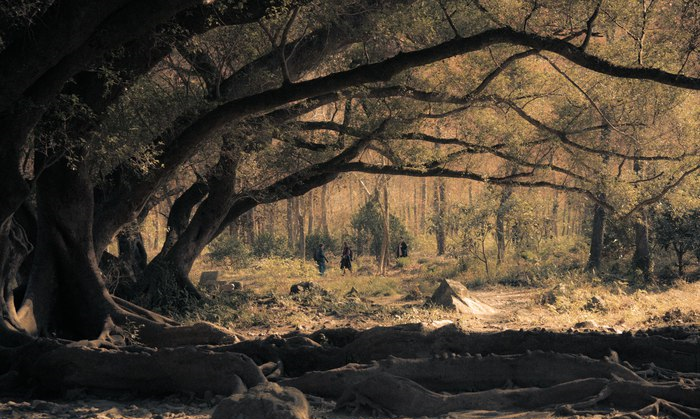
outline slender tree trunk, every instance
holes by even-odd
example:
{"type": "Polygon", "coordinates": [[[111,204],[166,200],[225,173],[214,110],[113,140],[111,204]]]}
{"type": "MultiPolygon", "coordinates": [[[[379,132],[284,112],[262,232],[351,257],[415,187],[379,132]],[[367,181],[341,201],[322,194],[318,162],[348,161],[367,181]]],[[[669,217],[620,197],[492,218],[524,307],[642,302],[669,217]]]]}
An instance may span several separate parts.
{"type": "Polygon", "coordinates": [[[632,262],[632,269],[641,271],[641,272],[645,281],[647,282],[651,281],[651,271],[652,267],[651,260],[651,255],[649,243],[648,221],[648,217],[646,210],[642,210],[639,219],[634,223],[635,243],[635,250],[632,262]]]}
{"type": "MultiPolygon", "coordinates": [[[[586,271],[597,273],[601,273],[602,256],[605,230],[606,216],[606,210],[598,204],[594,204],[591,236],[589,256],[586,268],[586,271]]],[[[601,199],[605,199],[605,194],[599,195],[601,199]]]]}
{"type": "Polygon", "coordinates": [[[314,192],[313,190],[306,194],[306,208],[308,216],[307,229],[307,236],[313,234],[314,230],[314,192]]]}
{"type": "Polygon", "coordinates": [[[413,204],[412,211],[413,223],[413,227],[414,231],[419,231],[418,208],[418,189],[416,183],[417,182],[412,182],[413,186],[413,204]]]}
{"type": "MultiPolygon", "coordinates": [[[[649,221],[648,212],[645,208],[640,211],[639,218],[634,222],[635,244],[635,250],[632,262],[632,270],[640,270],[646,283],[651,281],[652,269],[651,253],[649,243],[649,236],[648,223],[649,221]]],[[[638,178],[643,177],[643,169],[642,164],[639,160],[635,159],[634,164],[634,170],[638,178]]]]}
{"type": "Polygon", "coordinates": [[[328,198],[328,185],[324,184],[321,188],[321,196],[320,200],[321,200],[320,207],[321,213],[320,217],[321,229],[322,233],[327,236],[329,235],[328,218],[328,204],[327,206],[328,198]]]}
{"type": "Polygon", "coordinates": [[[434,224],[436,241],[437,255],[443,255],[445,251],[445,228],[444,224],[445,212],[445,184],[443,179],[439,178],[435,180],[434,207],[434,215],[435,219],[434,224]]]}
{"type": "Polygon", "coordinates": [[[302,260],[306,259],[306,237],[304,233],[304,214],[301,203],[301,197],[296,197],[296,201],[298,232],[299,232],[298,251],[299,256],[302,260]]]}
{"type": "Polygon", "coordinates": [[[496,265],[501,265],[505,256],[506,248],[506,225],[505,220],[508,210],[507,204],[509,199],[513,192],[513,188],[508,186],[502,188],[501,195],[499,199],[499,206],[496,212],[496,233],[497,255],[496,265]]]}
{"type": "Polygon", "coordinates": [[[559,215],[559,191],[555,190],[553,194],[553,199],[551,215],[551,230],[553,238],[559,236],[559,225],[558,221],[559,215]]]}
{"type": "Polygon", "coordinates": [[[488,259],[485,248],[486,235],[484,234],[483,238],[481,240],[481,252],[485,268],[485,270],[487,277],[490,277],[490,273],[488,259]]]}
{"type": "Polygon", "coordinates": [[[286,201],[286,209],[287,231],[287,243],[289,248],[293,249],[295,241],[295,228],[294,230],[295,223],[294,202],[294,198],[288,198],[286,201]]]}
{"type": "Polygon", "coordinates": [[[424,234],[426,230],[426,213],[428,188],[427,185],[427,178],[423,178],[421,181],[421,188],[420,195],[421,193],[420,200],[421,198],[420,205],[420,233],[424,234]]]}
{"type": "Polygon", "coordinates": [[[684,255],[686,251],[685,248],[674,245],[674,250],[676,254],[677,260],[678,276],[683,278],[684,274],[684,255]]]}
{"type": "Polygon", "coordinates": [[[389,241],[390,237],[389,209],[388,188],[387,189],[388,179],[387,177],[383,182],[383,186],[382,191],[383,191],[382,214],[382,219],[383,223],[382,230],[382,237],[379,264],[381,276],[385,274],[389,258],[389,249],[390,245],[389,241]]]}

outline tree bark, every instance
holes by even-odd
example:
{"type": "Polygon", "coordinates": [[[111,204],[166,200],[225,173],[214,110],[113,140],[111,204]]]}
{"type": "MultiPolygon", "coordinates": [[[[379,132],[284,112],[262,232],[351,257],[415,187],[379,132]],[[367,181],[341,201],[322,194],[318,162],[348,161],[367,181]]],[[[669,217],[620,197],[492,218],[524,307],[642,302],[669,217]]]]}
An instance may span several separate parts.
{"type": "Polygon", "coordinates": [[[499,205],[496,212],[496,220],[495,224],[496,232],[497,256],[496,264],[501,265],[505,256],[506,248],[506,227],[505,218],[507,214],[508,208],[507,204],[509,199],[513,192],[513,188],[509,186],[502,187],[501,195],[499,199],[499,205]]]}
{"type": "MultiPolygon", "coordinates": [[[[230,145],[223,148],[219,160],[207,178],[208,192],[207,198],[202,201],[194,215],[176,241],[169,249],[162,251],[149,264],[139,287],[142,291],[143,302],[149,307],[154,307],[172,304],[187,298],[200,299],[201,295],[189,278],[189,273],[196,259],[207,244],[213,240],[219,232],[219,227],[235,200],[235,183],[238,157],[229,140],[225,139],[230,145]]],[[[183,214],[192,207],[183,204],[183,214]]],[[[193,193],[195,200],[202,194],[193,193]]]]}
{"type": "Polygon", "coordinates": [[[646,282],[650,281],[652,272],[651,253],[649,243],[648,218],[646,210],[642,210],[639,219],[634,222],[634,237],[635,249],[632,261],[632,267],[635,271],[637,270],[641,271],[643,277],[646,282]]]}
{"type": "Polygon", "coordinates": [[[320,196],[321,204],[321,214],[320,216],[321,230],[324,235],[329,236],[328,215],[328,184],[324,184],[321,188],[321,198],[320,196]]]}
{"type": "Polygon", "coordinates": [[[439,178],[435,180],[434,187],[435,187],[433,204],[434,210],[434,227],[435,231],[437,256],[445,254],[445,225],[444,227],[445,219],[445,184],[443,179],[439,178]]]}
{"type": "Polygon", "coordinates": [[[165,241],[160,252],[168,252],[179,239],[188,226],[193,208],[205,198],[209,191],[209,185],[202,180],[198,180],[176,199],[170,209],[167,224],[167,232],[165,241]]]}
{"type": "MultiPolygon", "coordinates": [[[[312,189],[307,195],[306,200],[306,204],[308,216],[307,229],[306,235],[309,236],[314,233],[314,217],[315,213],[314,208],[314,192],[312,189]]],[[[323,217],[322,222],[323,224],[323,217]]]]}
{"type": "Polygon", "coordinates": [[[44,176],[40,177],[37,187],[38,231],[34,262],[21,309],[17,312],[20,323],[26,333],[33,336],[49,336],[56,332],[60,336],[78,339],[95,338],[101,334],[115,305],[105,286],[94,252],[92,237],[92,222],[93,206],[91,176],[83,164],[77,171],[68,167],[67,161],[61,160],[48,168],[44,176]]]}
{"type": "MultiPolygon", "coordinates": [[[[606,210],[601,206],[595,203],[593,210],[593,217],[590,244],[589,257],[586,267],[586,271],[597,273],[601,273],[602,256],[605,231],[606,215],[607,217],[606,210]]],[[[605,199],[605,195],[601,193],[600,197],[603,201],[605,199]]]]}

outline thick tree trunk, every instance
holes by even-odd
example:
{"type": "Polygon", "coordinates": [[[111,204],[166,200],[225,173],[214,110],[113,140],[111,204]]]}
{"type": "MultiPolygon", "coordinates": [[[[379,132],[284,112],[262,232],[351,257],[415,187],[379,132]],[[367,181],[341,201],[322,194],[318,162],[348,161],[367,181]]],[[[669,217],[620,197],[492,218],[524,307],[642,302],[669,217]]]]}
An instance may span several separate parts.
{"type": "Polygon", "coordinates": [[[196,182],[177,198],[171,207],[168,217],[166,240],[160,252],[168,252],[178,240],[180,236],[188,226],[193,208],[205,198],[209,191],[209,185],[200,180],[196,182]]]}
{"type": "Polygon", "coordinates": [[[105,286],[94,252],[92,237],[92,224],[93,206],[91,177],[84,164],[77,170],[70,169],[63,160],[49,167],[39,180],[37,189],[38,221],[38,234],[33,265],[23,302],[18,314],[22,328],[29,334],[35,336],[48,336],[55,333],[60,336],[78,339],[95,338],[101,334],[115,305],[105,286]]]}
{"type": "Polygon", "coordinates": [[[0,115],[0,128],[2,143],[0,150],[0,190],[2,193],[2,199],[0,199],[0,224],[7,222],[29,196],[31,188],[29,182],[25,180],[21,172],[22,152],[21,147],[28,132],[17,129],[14,119],[18,115],[10,115],[6,116],[0,115]]]}
{"type": "MultiPolygon", "coordinates": [[[[220,226],[235,201],[235,179],[237,167],[237,156],[231,147],[224,147],[217,163],[207,181],[209,189],[207,198],[202,201],[186,228],[180,233],[176,242],[168,249],[158,254],[151,262],[147,268],[140,287],[142,292],[143,304],[149,307],[169,307],[177,309],[180,304],[190,298],[200,299],[201,295],[189,278],[192,266],[204,247],[214,239],[219,232],[220,226]]],[[[201,193],[193,192],[190,203],[200,197],[201,193]]],[[[183,216],[193,207],[183,204],[183,216]]]]}
{"type": "Polygon", "coordinates": [[[25,259],[30,253],[33,247],[21,225],[12,217],[0,225],[0,343],[13,346],[24,342],[26,338],[17,317],[17,305],[22,300],[25,285],[20,277],[20,269],[25,259]]]}
{"type": "MultiPolygon", "coordinates": [[[[589,255],[586,271],[597,273],[601,272],[603,246],[605,230],[606,216],[606,210],[598,204],[594,204],[593,217],[589,255]]],[[[601,199],[605,199],[605,195],[600,194],[601,199]]]]}

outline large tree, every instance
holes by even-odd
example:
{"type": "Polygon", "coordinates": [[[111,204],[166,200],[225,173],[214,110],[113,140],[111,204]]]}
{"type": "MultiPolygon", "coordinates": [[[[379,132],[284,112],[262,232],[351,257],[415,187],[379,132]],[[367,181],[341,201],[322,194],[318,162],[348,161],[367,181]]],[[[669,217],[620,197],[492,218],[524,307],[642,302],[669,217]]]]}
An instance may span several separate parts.
{"type": "Polygon", "coordinates": [[[583,193],[606,208],[621,206],[601,197],[591,176],[597,168],[581,166],[589,157],[671,161],[670,170],[649,179],[658,193],[636,200],[636,210],[699,169],[696,160],[650,153],[650,145],[631,154],[618,120],[592,124],[590,115],[601,112],[589,93],[568,75],[581,71],[590,80],[630,79],[633,87],[700,90],[694,38],[679,32],[675,19],[693,19],[680,4],[654,15],[657,31],[645,36],[646,15],[640,36],[619,39],[618,28],[637,25],[623,1],[594,5],[554,1],[525,13],[519,8],[490,9],[477,1],[467,4],[420,4],[408,9],[409,1],[357,2],[347,6],[330,6],[323,2],[230,2],[157,2],[125,1],[95,2],[74,1],[36,2],[36,15],[16,17],[11,6],[3,8],[0,21],[9,21],[0,52],[0,127],[2,131],[0,179],[0,279],[3,299],[0,337],[4,345],[47,336],[120,341],[119,325],[140,324],[142,342],[153,345],[222,341],[233,336],[214,328],[178,328],[170,320],[108,294],[98,263],[113,237],[144,214],[176,175],[191,182],[171,209],[171,237],[142,276],[145,295],[157,295],[170,282],[192,296],[199,294],[188,279],[190,267],[203,248],[232,222],[256,205],[300,195],[348,171],[464,178],[513,186],[547,187],[583,193]],[[479,164],[464,167],[460,155],[486,155],[514,163],[522,168],[504,176],[482,170],[479,164]],[[359,108],[342,124],[308,115],[316,108],[350,102],[359,108]],[[581,93],[586,107],[572,99],[573,93],[547,94],[547,83],[535,77],[544,67],[563,77],[559,82],[581,93]],[[587,135],[609,126],[618,128],[621,142],[616,146],[595,145],[587,135]],[[267,176],[236,183],[251,161],[279,169],[267,176]],[[449,145],[423,159],[410,159],[410,144],[449,145]],[[400,164],[377,165],[357,159],[368,147],[400,164]],[[508,119],[522,134],[505,138],[491,122],[508,119]],[[453,137],[438,136],[427,119],[453,127],[453,137]],[[470,126],[459,116],[475,107],[484,117],[470,126]],[[545,106],[533,112],[526,108],[530,101],[542,98],[545,106]],[[685,46],[680,52],[663,46],[669,38],[685,46]],[[525,61],[504,78],[503,69],[525,61]],[[201,176],[182,176],[192,166],[201,176]],[[326,131],[320,140],[307,132],[326,131]]]}

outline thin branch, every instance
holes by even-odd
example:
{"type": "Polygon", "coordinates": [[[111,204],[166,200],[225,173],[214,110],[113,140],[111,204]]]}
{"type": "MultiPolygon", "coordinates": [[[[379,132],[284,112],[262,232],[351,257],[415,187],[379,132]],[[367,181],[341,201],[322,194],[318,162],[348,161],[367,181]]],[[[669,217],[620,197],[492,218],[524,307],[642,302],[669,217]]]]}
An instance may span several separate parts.
{"type": "Polygon", "coordinates": [[[527,26],[530,20],[534,14],[540,7],[539,3],[535,0],[532,4],[532,8],[531,9],[523,21],[522,31],[525,32],[527,31],[527,26]]]}
{"type": "Polygon", "coordinates": [[[455,38],[461,38],[461,36],[454,23],[449,13],[443,0],[437,0],[440,7],[448,23],[455,35],[455,38]]]}
{"type": "Polygon", "coordinates": [[[565,132],[551,127],[538,120],[527,113],[519,106],[509,100],[500,98],[499,101],[507,105],[512,109],[524,120],[535,127],[546,132],[553,134],[565,144],[589,153],[619,157],[625,159],[634,159],[646,161],[680,161],[691,155],[686,153],[676,156],[638,156],[622,153],[607,149],[600,149],[587,146],[571,140],[565,132]]]}
{"type": "Polygon", "coordinates": [[[588,45],[593,32],[593,25],[595,21],[598,16],[603,0],[599,0],[593,13],[587,21],[586,26],[587,28],[585,37],[580,47],[579,48],[584,52],[588,45]]]}
{"type": "Polygon", "coordinates": [[[496,177],[488,176],[466,171],[461,171],[439,167],[428,169],[392,166],[386,165],[374,165],[361,162],[351,162],[335,166],[337,170],[343,172],[360,172],[365,173],[398,175],[418,177],[440,177],[466,179],[487,183],[512,186],[517,187],[543,187],[558,190],[583,194],[587,196],[608,210],[614,211],[614,208],[608,203],[599,198],[592,192],[583,188],[554,183],[547,181],[522,181],[514,178],[532,175],[532,172],[524,173],[518,173],[511,175],[496,177]]]}
{"type": "Polygon", "coordinates": [[[285,53],[285,47],[287,43],[289,32],[295,21],[299,11],[299,7],[294,7],[296,8],[292,9],[291,15],[286,24],[281,35],[279,45],[282,64],[283,76],[283,84],[291,84],[291,80],[288,67],[287,60],[285,53]]]}
{"type": "Polygon", "coordinates": [[[503,27],[507,26],[506,24],[499,19],[481,4],[479,0],[471,0],[471,3],[480,11],[491,21],[499,26],[503,27]]]}
{"type": "Polygon", "coordinates": [[[651,205],[660,201],[666,194],[679,185],[690,175],[700,170],[700,165],[696,165],[696,166],[686,171],[676,180],[672,182],[667,184],[658,194],[645,200],[643,200],[638,203],[629,211],[622,216],[623,219],[627,218],[635,212],[639,210],[644,207],[651,205]]]}

